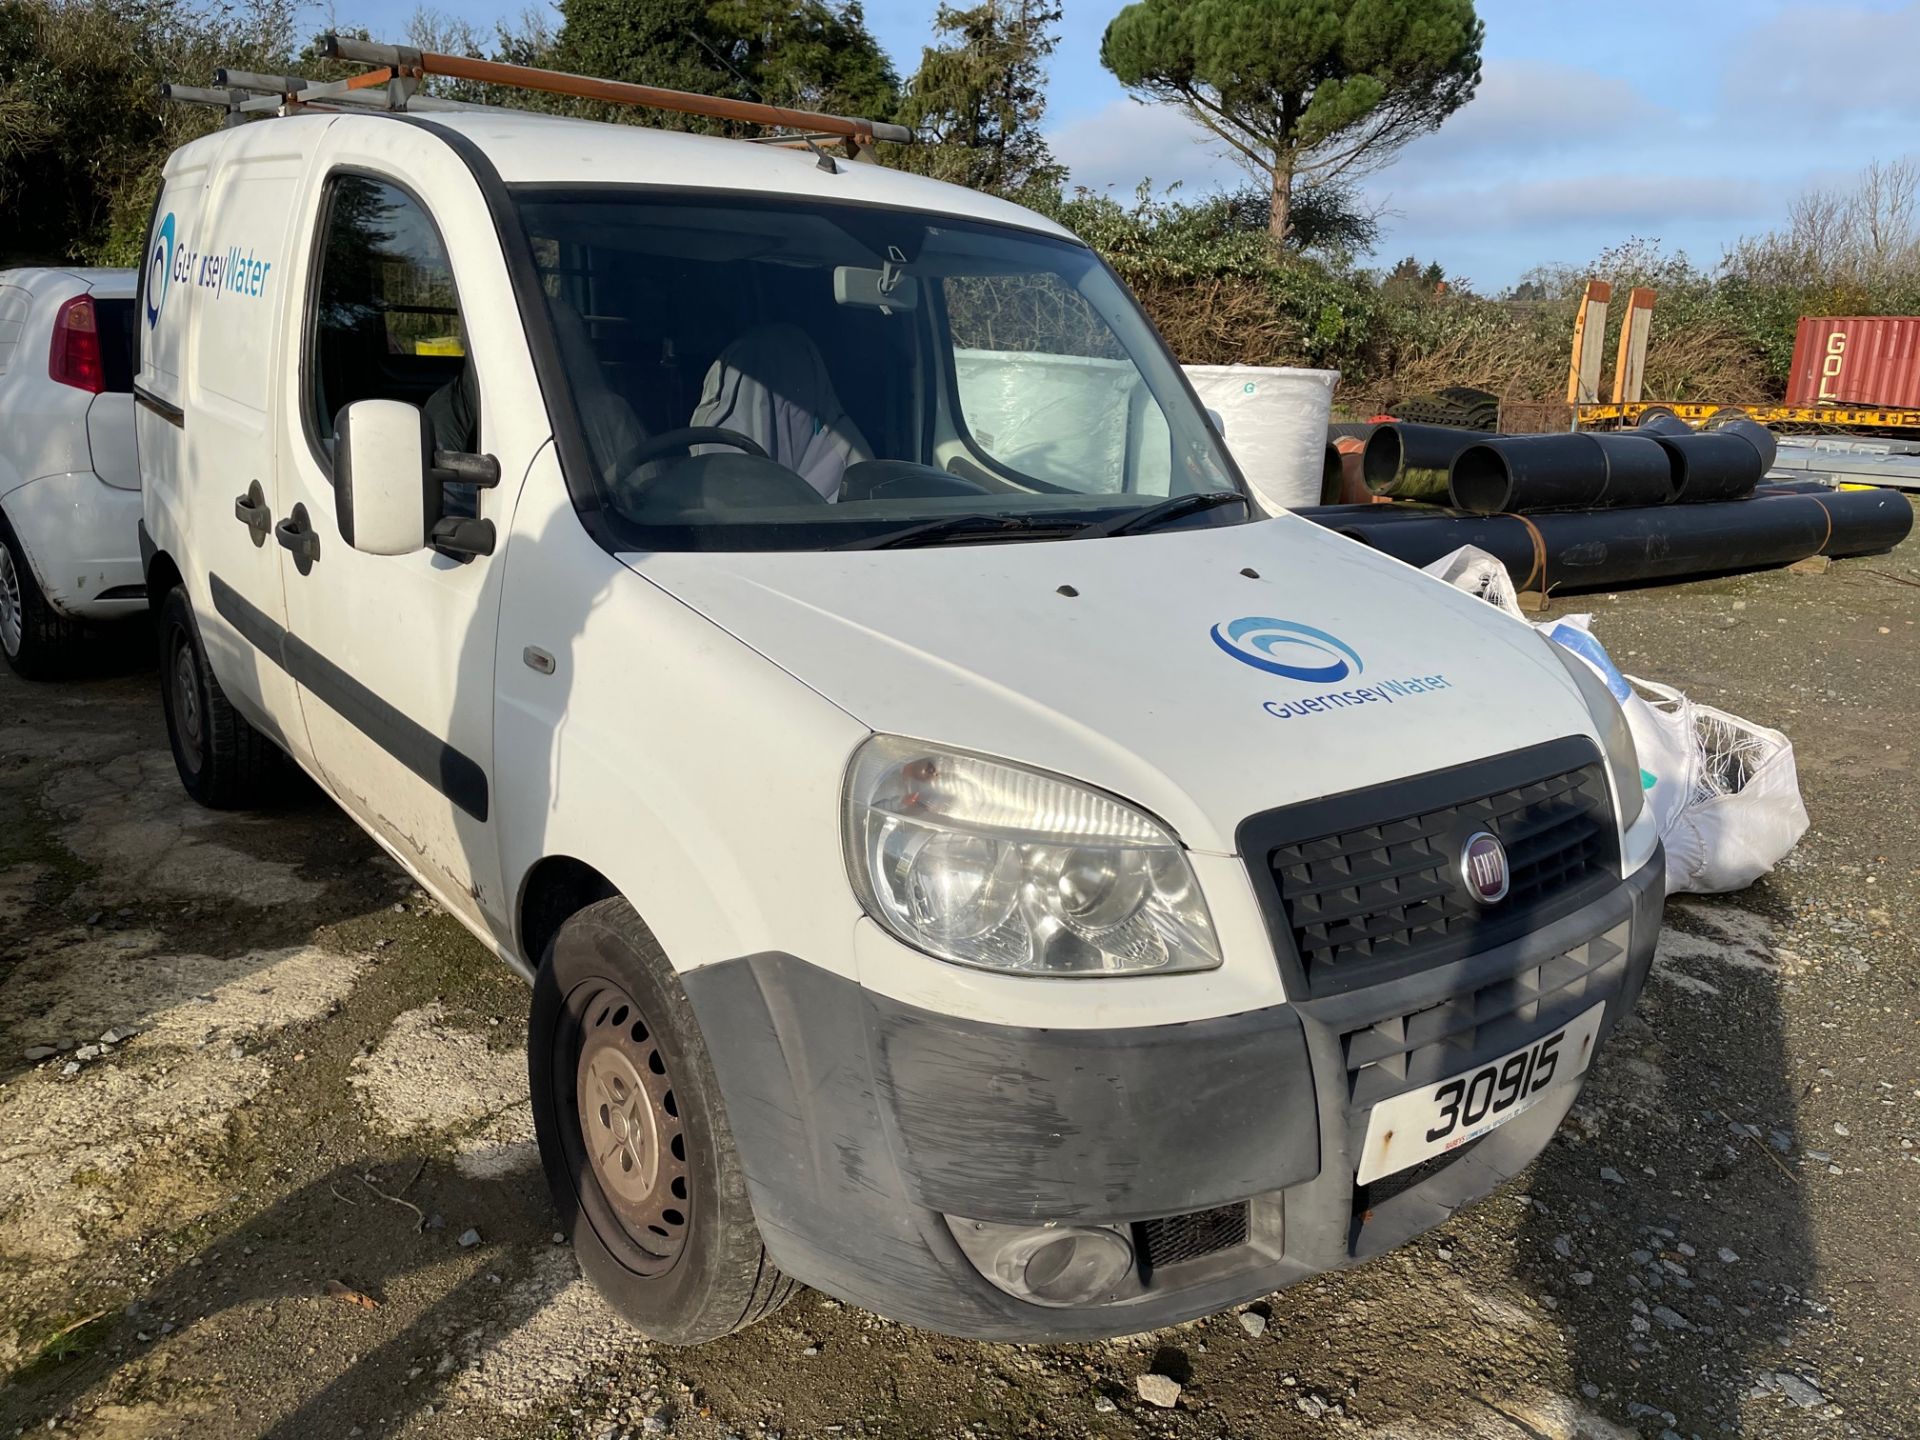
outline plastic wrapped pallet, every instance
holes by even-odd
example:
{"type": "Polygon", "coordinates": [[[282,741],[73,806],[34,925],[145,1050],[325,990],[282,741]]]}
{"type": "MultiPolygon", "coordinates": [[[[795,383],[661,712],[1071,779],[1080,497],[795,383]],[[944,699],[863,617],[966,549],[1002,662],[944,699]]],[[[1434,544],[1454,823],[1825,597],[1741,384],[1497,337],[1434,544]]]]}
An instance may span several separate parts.
{"type": "Polygon", "coordinates": [[[1205,407],[1220,417],[1226,442],[1245,477],[1270,513],[1320,504],[1325,471],[1328,424],[1338,371],[1232,365],[1192,365],[1183,367],[1205,407]]]}

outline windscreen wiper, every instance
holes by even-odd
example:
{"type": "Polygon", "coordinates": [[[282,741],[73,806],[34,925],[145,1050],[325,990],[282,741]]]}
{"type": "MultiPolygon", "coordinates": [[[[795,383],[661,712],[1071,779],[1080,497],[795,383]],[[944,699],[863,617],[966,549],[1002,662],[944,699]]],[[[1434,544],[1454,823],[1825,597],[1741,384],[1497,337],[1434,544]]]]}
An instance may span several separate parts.
{"type": "Polygon", "coordinates": [[[1247,497],[1236,491],[1213,491],[1175,496],[1146,507],[1088,525],[1073,531],[1070,538],[1077,539],[1103,538],[1149,528],[1167,521],[1234,502],[1248,505],[1247,497]]]}
{"type": "Polygon", "coordinates": [[[839,550],[896,548],[936,543],[949,538],[967,535],[1017,534],[1042,530],[1063,531],[1068,535],[1078,535],[1079,529],[1054,518],[1016,515],[996,515],[969,513],[914,524],[898,529],[835,544],[826,548],[839,550]]]}

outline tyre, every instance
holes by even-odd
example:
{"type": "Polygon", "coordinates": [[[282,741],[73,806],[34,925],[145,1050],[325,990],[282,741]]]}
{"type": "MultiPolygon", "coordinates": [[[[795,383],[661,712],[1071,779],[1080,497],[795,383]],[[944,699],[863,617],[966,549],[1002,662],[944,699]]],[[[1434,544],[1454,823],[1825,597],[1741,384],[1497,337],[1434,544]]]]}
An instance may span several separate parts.
{"type": "Polygon", "coordinates": [[[670,1344],[691,1345],[720,1337],[770,1315],[799,1288],[776,1268],[763,1246],[711,1063],[684,989],[657,943],[628,902],[615,896],[582,909],[559,927],[534,982],[529,1039],[530,1085],[540,1152],[550,1189],[584,1271],[615,1309],[647,1336],[670,1344]]]}
{"type": "Polygon", "coordinates": [[[84,634],[82,625],[56,611],[47,603],[13,528],[0,513],[0,652],[14,671],[25,679],[45,679],[59,676],[69,668],[84,634]]]}
{"type": "Polygon", "coordinates": [[[285,776],[286,761],[277,747],[232,708],[207,662],[188,595],[182,586],[170,590],[159,608],[157,625],[161,698],[172,752],[183,787],[197,802],[214,809],[245,809],[271,798],[285,776]]]}

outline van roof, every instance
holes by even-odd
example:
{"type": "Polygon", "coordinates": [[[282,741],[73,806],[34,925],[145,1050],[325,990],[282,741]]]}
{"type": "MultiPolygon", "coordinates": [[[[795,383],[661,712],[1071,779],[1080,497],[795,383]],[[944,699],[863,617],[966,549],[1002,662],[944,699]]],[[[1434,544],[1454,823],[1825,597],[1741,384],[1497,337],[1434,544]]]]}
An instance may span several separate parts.
{"type": "MultiPolygon", "coordinates": [[[[464,136],[483,152],[507,184],[635,184],[682,189],[850,202],[935,213],[1014,226],[1078,242],[1071,232],[1032,210],[981,192],[877,164],[836,158],[833,174],[820,167],[818,157],[807,149],[664,130],[650,126],[592,121],[493,107],[460,111],[435,111],[410,118],[464,136]]],[[[393,124],[392,114],[313,107],[289,116],[220,129],[185,145],[175,156],[218,154],[232,136],[248,134],[259,124],[312,126],[316,133],[330,124],[393,124]]]]}
{"type": "MultiPolygon", "coordinates": [[[[1011,225],[1073,239],[1071,233],[1037,213],[997,197],[880,165],[837,159],[830,174],[809,150],[630,125],[490,109],[467,112],[436,112],[421,118],[467,137],[485,153],[507,183],[618,183],[847,201],[932,212],[1011,225]]],[[[359,123],[376,123],[380,117],[341,116],[359,123]]]]}

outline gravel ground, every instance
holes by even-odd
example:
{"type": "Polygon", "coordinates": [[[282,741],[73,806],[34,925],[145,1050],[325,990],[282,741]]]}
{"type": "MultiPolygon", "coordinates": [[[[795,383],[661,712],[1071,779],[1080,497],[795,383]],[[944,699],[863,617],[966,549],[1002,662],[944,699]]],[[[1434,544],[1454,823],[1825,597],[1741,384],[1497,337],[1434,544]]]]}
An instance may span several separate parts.
{"type": "Polygon", "coordinates": [[[28,687],[0,670],[0,1432],[115,1436],[1092,1436],[1671,1437],[1920,1435],[1920,964],[1908,935],[1920,886],[1920,543],[1816,575],[1782,573],[1574,600],[1624,667],[1791,734],[1814,828],[1779,872],[1742,894],[1672,903],[1653,981],[1606,1052],[1565,1132],[1522,1179],[1403,1251],[1207,1321],[1107,1345],[1010,1347],[947,1341],[808,1294],[756,1329],[693,1352],[653,1347],[619,1324],[577,1275],[533,1164],[524,1076],[525,991],[314,792],[298,788],[266,815],[213,815],[186,801],[171,770],[150,671],[137,648],[73,682],[28,687]]]}

